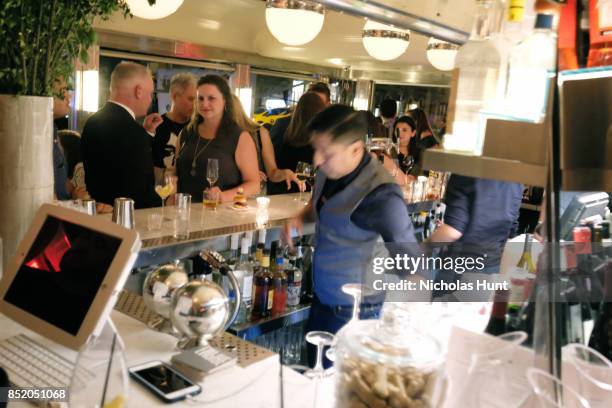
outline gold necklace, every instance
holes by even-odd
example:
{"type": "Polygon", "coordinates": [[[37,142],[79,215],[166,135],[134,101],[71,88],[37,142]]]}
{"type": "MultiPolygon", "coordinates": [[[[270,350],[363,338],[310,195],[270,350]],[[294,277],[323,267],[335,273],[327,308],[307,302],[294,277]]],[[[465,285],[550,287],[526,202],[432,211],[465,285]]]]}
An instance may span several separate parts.
{"type": "Polygon", "coordinates": [[[199,143],[202,138],[197,134],[198,140],[196,146],[194,150],[194,157],[192,161],[191,166],[190,175],[193,177],[197,176],[196,175],[196,161],[199,156],[203,153],[214,138],[210,139],[200,152],[198,152],[199,143]]]}

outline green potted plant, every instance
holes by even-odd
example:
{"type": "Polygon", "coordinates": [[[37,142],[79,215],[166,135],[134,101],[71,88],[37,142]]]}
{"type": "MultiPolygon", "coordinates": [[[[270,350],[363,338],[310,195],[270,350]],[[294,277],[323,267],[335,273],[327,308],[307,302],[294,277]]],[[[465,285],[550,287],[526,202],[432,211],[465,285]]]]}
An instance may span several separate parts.
{"type": "Polygon", "coordinates": [[[2,196],[0,203],[0,237],[2,241],[2,266],[5,266],[41,203],[51,200],[53,196],[52,129],[53,124],[52,103],[53,82],[57,77],[70,78],[74,70],[74,64],[78,58],[86,59],[88,48],[96,42],[95,33],[92,24],[95,18],[108,19],[115,11],[122,11],[125,17],[130,11],[124,0],[3,0],[0,4],[0,60],[0,160],[0,189],[2,196]]]}

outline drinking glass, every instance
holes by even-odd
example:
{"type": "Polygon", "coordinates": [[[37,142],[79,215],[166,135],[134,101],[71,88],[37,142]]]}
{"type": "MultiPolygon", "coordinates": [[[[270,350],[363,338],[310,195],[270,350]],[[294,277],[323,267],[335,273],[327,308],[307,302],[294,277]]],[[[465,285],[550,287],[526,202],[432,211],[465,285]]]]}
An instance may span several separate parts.
{"type": "Polygon", "coordinates": [[[157,213],[147,214],[147,230],[150,231],[157,231],[161,230],[163,218],[164,217],[160,214],[157,213]]]}
{"type": "Polygon", "coordinates": [[[171,194],[175,192],[176,188],[176,180],[177,180],[176,176],[166,175],[162,181],[156,184],[155,189],[156,192],[161,199],[162,217],[164,216],[164,209],[166,200],[171,194]]]}
{"type": "Polygon", "coordinates": [[[70,385],[69,400],[69,407],[82,408],[117,406],[125,406],[129,400],[129,379],[124,347],[122,340],[108,322],[99,336],[91,338],[78,354],[70,385]]]}
{"type": "MultiPolygon", "coordinates": [[[[300,181],[305,182],[307,185],[313,175],[313,169],[311,164],[304,162],[298,162],[296,168],[296,175],[300,181]]],[[[300,191],[298,199],[300,201],[302,201],[302,192],[300,191]]],[[[312,182],[311,185],[312,187],[312,182]]]]}
{"type": "Polygon", "coordinates": [[[518,331],[505,334],[497,338],[506,342],[506,344],[493,343],[485,347],[476,354],[472,355],[465,382],[460,395],[455,406],[468,406],[473,408],[522,407],[529,394],[529,385],[512,381],[513,363],[513,353],[527,338],[527,333],[518,331]],[[486,383],[486,387],[481,386],[486,383]]]}
{"type": "Polygon", "coordinates": [[[350,324],[358,320],[359,320],[360,307],[362,296],[366,296],[370,295],[375,292],[363,284],[356,283],[343,284],[341,289],[345,293],[353,297],[353,305],[352,316],[347,324],[350,324]]]}
{"type": "Polygon", "coordinates": [[[570,344],[565,349],[568,354],[569,361],[576,370],[578,377],[577,387],[579,392],[590,404],[592,408],[609,407],[612,400],[612,362],[597,351],[589,347],[579,344],[570,344]]]}
{"type": "Polygon", "coordinates": [[[573,389],[564,384],[555,377],[540,369],[531,367],[527,371],[527,378],[537,398],[540,407],[545,408],[562,408],[566,407],[581,408],[591,408],[590,404],[579,394],[573,389]]]}
{"type": "Polygon", "coordinates": [[[181,239],[187,239],[189,236],[189,226],[191,202],[191,194],[178,193],[176,198],[175,205],[175,213],[173,223],[173,234],[174,238],[181,239]]]}
{"type": "Polygon", "coordinates": [[[207,173],[206,177],[210,187],[211,187],[211,189],[218,179],[219,175],[219,164],[218,159],[213,158],[209,158],[208,160],[207,169],[207,173]]]}
{"type": "Polygon", "coordinates": [[[220,198],[220,193],[218,189],[212,190],[213,189],[209,190],[205,190],[204,193],[204,197],[203,204],[205,209],[209,209],[214,210],[216,211],[220,198]]]}
{"type": "Polygon", "coordinates": [[[307,342],[312,344],[317,347],[317,356],[315,366],[313,369],[308,370],[303,374],[309,378],[316,378],[320,379],[324,377],[325,370],[323,366],[323,353],[324,347],[329,346],[333,343],[334,339],[334,335],[331,333],[323,331],[311,331],[306,334],[305,338],[307,342]]]}

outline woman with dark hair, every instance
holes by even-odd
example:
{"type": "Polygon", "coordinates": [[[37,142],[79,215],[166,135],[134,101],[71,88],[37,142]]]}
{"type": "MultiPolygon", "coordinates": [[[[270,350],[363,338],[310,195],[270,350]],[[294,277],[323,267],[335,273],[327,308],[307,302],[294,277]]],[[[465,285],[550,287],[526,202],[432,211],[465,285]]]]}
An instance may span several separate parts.
{"type": "Polygon", "coordinates": [[[289,169],[281,169],[277,167],[274,151],[268,130],[248,117],[242,106],[240,99],[236,95],[232,95],[232,100],[234,107],[235,121],[240,127],[248,132],[252,137],[255,143],[258,157],[258,165],[260,177],[260,182],[265,184],[267,180],[278,183],[284,182],[287,186],[288,191],[291,187],[293,181],[299,187],[303,189],[303,183],[297,177],[293,171],[289,169]]]}
{"type": "Polygon", "coordinates": [[[398,162],[402,172],[406,173],[411,169],[414,162],[414,157],[413,157],[409,147],[416,134],[417,127],[415,122],[410,116],[401,116],[395,123],[393,132],[396,143],[398,143],[399,150],[398,155],[398,162]]]}
{"type": "MultiPolygon", "coordinates": [[[[308,124],[312,118],[324,109],[326,105],[318,94],[313,92],[307,92],[300,97],[288,127],[285,133],[282,144],[277,153],[277,164],[279,168],[295,170],[298,162],[304,162],[312,164],[313,158],[313,150],[310,144],[310,134],[307,128],[308,124]]],[[[284,183],[269,183],[268,188],[268,194],[280,194],[290,192],[299,192],[298,185],[292,185],[288,192],[284,183]]]]}
{"type": "Polygon", "coordinates": [[[410,153],[414,159],[415,165],[410,174],[419,175],[422,171],[422,152],[427,149],[438,146],[442,143],[434,133],[431,127],[427,116],[423,109],[419,108],[415,108],[408,112],[409,116],[413,118],[416,123],[416,135],[411,140],[409,147],[410,153]]]}
{"type": "Polygon", "coordinates": [[[178,191],[191,194],[194,202],[203,200],[204,190],[210,187],[206,178],[208,159],[217,159],[219,164],[219,178],[213,187],[209,189],[211,193],[218,192],[220,202],[231,202],[240,187],[246,196],[258,194],[260,187],[256,147],[250,134],[238,126],[233,119],[235,117],[231,92],[225,79],[216,75],[207,75],[198,80],[196,106],[191,120],[181,133],[179,139],[180,147],[176,164],[178,180],[178,191]]]}
{"type": "MultiPolygon", "coordinates": [[[[367,283],[370,277],[365,274],[364,265],[371,265],[380,247],[380,238],[386,243],[416,243],[402,191],[382,166],[365,151],[364,135],[367,131],[366,116],[345,105],[333,105],[320,113],[309,123],[308,130],[314,150],[314,165],[320,169],[316,174],[312,199],[297,217],[287,222],[283,230],[283,239],[291,246],[291,230],[295,228],[300,232],[305,219],[314,220],[316,232],[313,265],[314,295],[306,331],[322,330],[334,333],[350,320],[353,308],[351,297],[342,292],[342,285],[350,283],[367,283]]],[[[362,298],[361,318],[373,318],[377,316],[385,294],[378,293],[362,298]]],[[[399,244],[386,247],[392,253],[399,248],[399,244]]]]}

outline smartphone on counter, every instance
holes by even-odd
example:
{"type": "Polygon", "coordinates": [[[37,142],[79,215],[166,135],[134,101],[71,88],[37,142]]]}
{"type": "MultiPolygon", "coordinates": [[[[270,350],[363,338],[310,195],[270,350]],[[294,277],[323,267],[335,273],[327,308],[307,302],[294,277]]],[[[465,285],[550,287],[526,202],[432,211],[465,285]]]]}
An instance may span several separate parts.
{"type": "Polygon", "coordinates": [[[175,402],[184,399],[189,395],[198,395],[202,390],[201,386],[194,383],[169,365],[161,361],[152,361],[131,367],[128,370],[131,376],[155,394],[159,398],[165,402],[175,402]]]}

